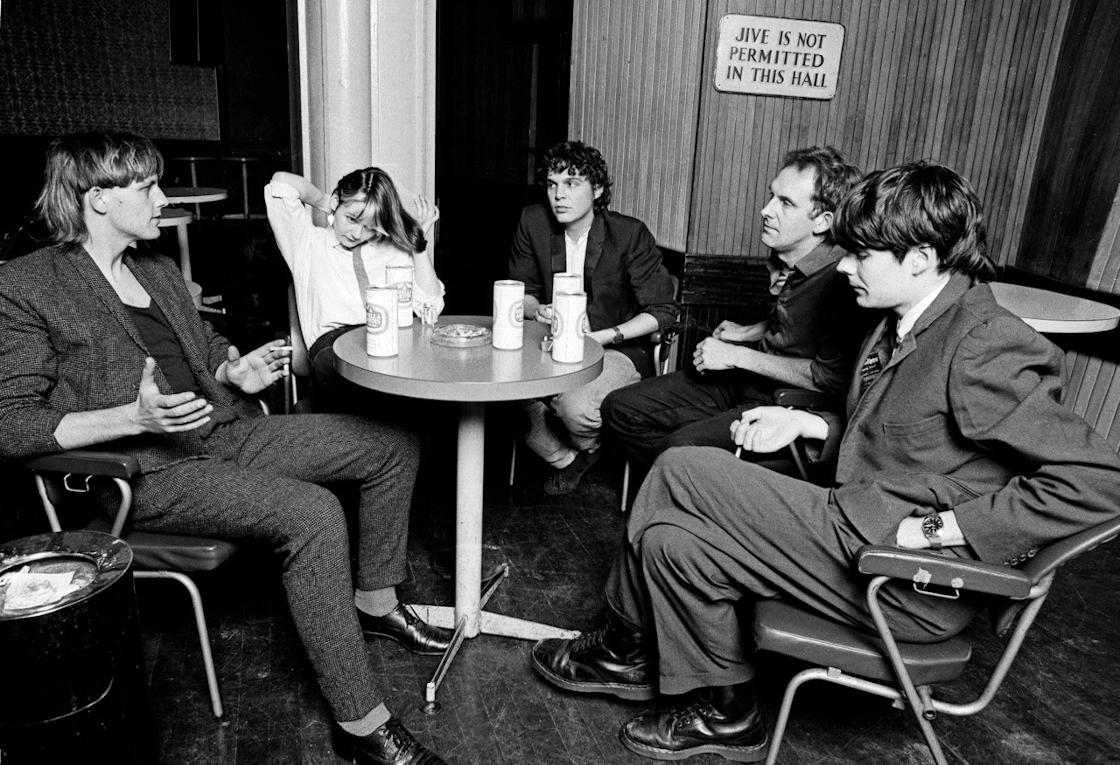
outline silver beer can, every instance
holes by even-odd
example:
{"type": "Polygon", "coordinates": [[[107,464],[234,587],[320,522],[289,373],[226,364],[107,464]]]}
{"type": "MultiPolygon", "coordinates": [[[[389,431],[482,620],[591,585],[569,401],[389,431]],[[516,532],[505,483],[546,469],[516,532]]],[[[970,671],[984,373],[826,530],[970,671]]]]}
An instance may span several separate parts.
{"type": "Polygon", "coordinates": [[[399,300],[398,291],[395,287],[371,287],[366,290],[365,306],[366,310],[366,348],[368,356],[381,357],[389,357],[398,355],[398,304],[399,300]]]}
{"type": "Polygon", "coordinates": [[[553,275],[553,295],[565,293],[577,293],[584,292],[583,285],[583,275],[571,272],[561,272],[553,275]]]}
{"type": "Polygon", "coordinates": [[[551,331],[552,335],[552,347],[551,354],[554,361],[565,363],[581,363],[584,355],[584,337],[587,323],[586,312],[586,293],[559,293],[554,295],[551,331]]]}
{"type": "Polygon", "coordinates": [[[405,265],[390,265],[385,268],[387,286],[396,288],[398,292],[398,327],[410,327],[413,323],[413,294],[414,270],[411,264],[405,265]]]}
{"type": "Polygon", "coordinates": [[[494,282],[493,295],[493,325],[492,344],[494,348],[506,350],[520,349],[523,343],[523,306],[525,286],[523,282],[515,280],[500,280],[494,282]]]}

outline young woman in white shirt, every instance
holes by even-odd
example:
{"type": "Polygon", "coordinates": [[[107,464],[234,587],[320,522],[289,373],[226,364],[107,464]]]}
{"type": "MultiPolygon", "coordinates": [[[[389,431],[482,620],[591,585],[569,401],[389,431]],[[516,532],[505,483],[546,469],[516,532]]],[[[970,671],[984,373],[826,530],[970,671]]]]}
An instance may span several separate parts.
{"type": "Polygon", "coordinates": [[[437,276],[427,248],[427,239],[440,211],[423,196],[416,196],[414,215],[405,210],[393,181],[382,169],[371,167],[347,173],[329,195],[303,177],[287,172],[276,172],[264,191],[268,217],[278,246],[292,274],[301,329],[308,348],[319,396],[345,395],[334,368],[333,340],[353,327],[365,325],[364,287],[385,284],[385,267],[410,263],[413,267],[413,307],[417,315],[437,316],[443,311],[445,288],[437,276]],[[326,228],[315,226],[312,216],[313,207],[328,213],[326,228]]]}

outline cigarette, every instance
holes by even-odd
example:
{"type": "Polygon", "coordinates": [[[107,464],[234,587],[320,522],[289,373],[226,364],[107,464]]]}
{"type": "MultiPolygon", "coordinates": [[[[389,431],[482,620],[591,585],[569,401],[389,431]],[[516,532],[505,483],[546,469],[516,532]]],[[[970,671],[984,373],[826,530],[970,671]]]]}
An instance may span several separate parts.
{"type": "Polygon", "coordinates": [[[293,346],[289,345],[281,345],[279,346],[272,346],[271,349],[273,351],[286,351],[290,352],[293,350],[293,346]]]}

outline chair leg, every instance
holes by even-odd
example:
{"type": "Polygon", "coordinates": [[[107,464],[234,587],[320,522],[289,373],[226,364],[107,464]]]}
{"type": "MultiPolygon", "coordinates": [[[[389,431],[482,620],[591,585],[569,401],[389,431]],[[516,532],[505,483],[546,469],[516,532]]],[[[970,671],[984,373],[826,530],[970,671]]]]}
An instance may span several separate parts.
{"type": "Polygon", "coordinates": [[[512,445],[510,461],[509,486],[512,487],[514,483],[516,464],[518,440],[515,436],[512,441],[512,445]]]}
{"type": "Polygon", "coordinates": [[[138,579],[172,579],[177,581],[185,587],[190,595],[208,684],[212,707],[215,718],[220,720],[223,715],[223,710],[207,627],[201,596],[195,583],[183,573],[168,571],[138,571],[133,575],[138,579]]]}
{"type": "Polygon", "coordinates": [[[628,498],[631,466],[628,459],[624,461],[624,467],[622,483],[622,487],[620,505],[620,513],[625,514],[628,508],[628,498]]]}

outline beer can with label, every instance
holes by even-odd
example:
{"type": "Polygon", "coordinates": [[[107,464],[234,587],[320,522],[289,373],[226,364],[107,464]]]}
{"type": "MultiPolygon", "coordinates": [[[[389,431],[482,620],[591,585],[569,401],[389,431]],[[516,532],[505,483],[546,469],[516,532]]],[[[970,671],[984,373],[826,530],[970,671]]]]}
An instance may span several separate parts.
{"type": "Polygon", "coordinates": [[[398,290],[393,287],[371,287],[366,290],[366,349],[368,355],[378,357],[390,357],[398,354],[398,290]]]}
{"type": "Polygon", "coordinates": [[[500,280],[494,282],[493,295],[493,328],[492,343],[494,348],[506,350],[518,349],[522,347],[523,339],[523,317],[524,283],[516,280],[500,280]]]}
{"type": "Polygon", "coordinates": [[[392,265],[386,266],[386,286],[397,288],[398,292],[398,327],[410,327],[413,323],[413,285],[414,273],[412,264],[392,265]]]}
{"type": "Polygon", "coordinates": [[[578,293],[583,292],[583,274],[568,272],[554,274],[553,279],[553,295],[565,293],[578,293]]]}
{"type": "Polygon", "coordinates": [[[559,293],[554,295],[552,325],[552,349],[551,354],[554,361],[565,363],[575,363],[582,362],[584,353],[584,337],[586,329],[586,293],[559,293]]]}

